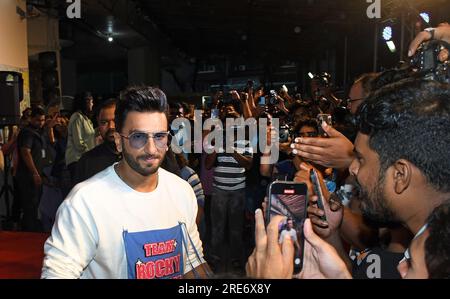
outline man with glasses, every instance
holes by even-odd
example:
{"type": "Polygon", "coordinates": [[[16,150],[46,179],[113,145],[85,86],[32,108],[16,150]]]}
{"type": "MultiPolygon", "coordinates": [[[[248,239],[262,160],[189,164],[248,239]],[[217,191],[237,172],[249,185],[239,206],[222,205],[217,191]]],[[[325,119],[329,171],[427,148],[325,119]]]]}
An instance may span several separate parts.
{"type": "Polygon", "coordinates": [[[133,87],[124,91],[115,111],[115,142],[117,150],[123,155],[121,160],[90,179],[79,184],[74,188],[59,209],[52,233],[44,246],[45,254],[42,273],[42,278],[127,278],[147,279],[160,278],[205,277],[210,271],[203,258],[203,251],[196,224],[197,208],[197,201],[193,190],[187,182],[160,167],[168,148],[170,140],[168,131],[167,102],[165,94],[157,88],[145,87],[133,87]]]}

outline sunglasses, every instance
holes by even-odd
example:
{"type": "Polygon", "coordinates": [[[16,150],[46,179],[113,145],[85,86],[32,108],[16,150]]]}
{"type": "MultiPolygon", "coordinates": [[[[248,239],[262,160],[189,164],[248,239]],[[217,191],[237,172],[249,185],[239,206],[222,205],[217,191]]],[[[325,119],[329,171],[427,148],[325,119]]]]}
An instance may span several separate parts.
{"type": "Polygon", "coordinates": [[[148,142],[149,138],[153,138],[156,147],[160,149],[162,149],[167,148],[168,144],[168,141],[170,134],[169,130],[168,132],[147,133],[145,132],[135,132],[127,136],[120,134],[121,137],[128,139],[130,146],[135,149],[140,149],[144,147],[148,142]]]}

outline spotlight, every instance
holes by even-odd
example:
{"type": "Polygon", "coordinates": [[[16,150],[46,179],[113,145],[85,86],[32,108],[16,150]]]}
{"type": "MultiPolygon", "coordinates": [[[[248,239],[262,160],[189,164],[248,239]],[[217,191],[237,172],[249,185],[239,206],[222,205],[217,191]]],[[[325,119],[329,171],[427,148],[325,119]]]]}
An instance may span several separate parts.
{"type": "Polygon", "coordinates": [[[108,42],[110,42],[110,43],[114,41],[113,37],[109,36],[108,38],[108,42]]]}
{"type": "Polygon", "coordinates": [[[390,26],[386,26],[383,30],[382,35],[384,40],[386,41],[390,41],[392,38],[392,27],[390,26]]]}
{"type": "Polygon", "coordinates": [[[315,78],[314,77],[314,75],[310,72],[309,71],[308,75],[310,78],[311,79],[315,78]]]}
{"type": "Polygon", "coordinates": [[[423,12],[421,14],[420,12],[420,16],[428,25],[430,22],[430,17],[429,13],[423,12]]]}
{"type": "Polygon", "coordinates": [[[392,41],[387,41],[386,43],[389,49],[392,53],[396,52],[396,47],[394,42],[392,41]]]}

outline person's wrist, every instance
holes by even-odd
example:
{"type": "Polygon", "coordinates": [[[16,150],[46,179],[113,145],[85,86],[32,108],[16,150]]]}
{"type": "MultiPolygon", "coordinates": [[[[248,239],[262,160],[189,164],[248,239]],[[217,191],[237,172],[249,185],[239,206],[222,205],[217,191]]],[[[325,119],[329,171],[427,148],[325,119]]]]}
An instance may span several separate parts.
{"type": "Polygon", "coordinates": [[[430,34],[430,40],[433,40],[435,37],[435,28],[430,27],[425,29],[424,30],[424,31],[430,34]]]}

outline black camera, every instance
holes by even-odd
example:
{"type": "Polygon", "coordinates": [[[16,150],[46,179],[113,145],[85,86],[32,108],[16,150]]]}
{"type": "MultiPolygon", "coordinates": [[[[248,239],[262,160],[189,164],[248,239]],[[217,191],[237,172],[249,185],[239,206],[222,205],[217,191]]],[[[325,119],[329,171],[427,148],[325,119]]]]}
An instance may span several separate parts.
{"type": "Polygon", "coordinates": [[[450,46],[447,42],[439,40],[433,40],[433,41],[422,43],[418,49],[416,53],[412,58],[410,62],[411,67],[417,70],[417,72],[423,75],[425,79],[438,81],[444,83],[450,83],[450,46]]]}
{"type": "Polygon", "coordinates": [[[288,142],[289,138],[291,135],[291,129],[289,125],[288,124],[284,124],[280,126],[279,131],[279,143],[284,143],[288,142]]]}
{"type": "Polygon", "coordinates": [[[277,92],[274,90],[270,90],[269,104],[272,105],[277,105],[279,103],[278,96],[277,92]]]}

